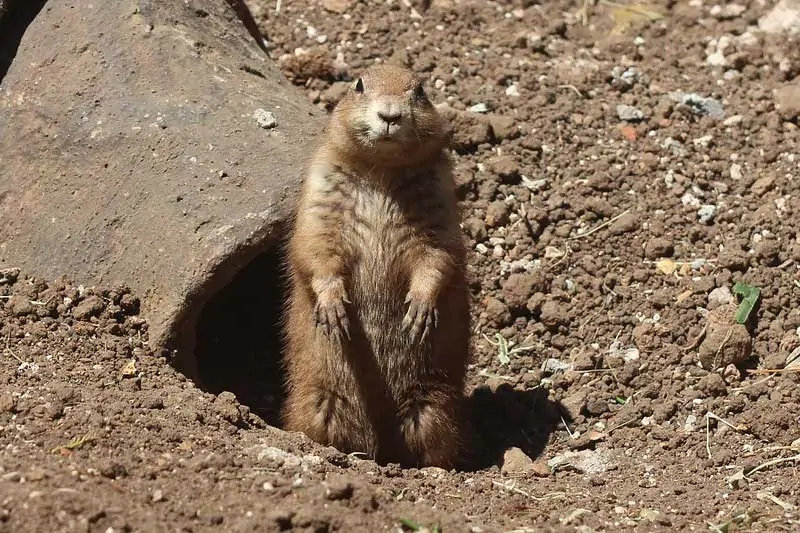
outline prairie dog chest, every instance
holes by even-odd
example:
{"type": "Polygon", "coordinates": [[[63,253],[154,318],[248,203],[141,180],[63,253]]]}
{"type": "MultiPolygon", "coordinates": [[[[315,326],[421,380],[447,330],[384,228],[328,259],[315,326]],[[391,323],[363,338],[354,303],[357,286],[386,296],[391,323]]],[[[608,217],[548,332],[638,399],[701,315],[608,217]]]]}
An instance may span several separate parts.
{"type": "Polygon", "coordinates": [[[377,226],[400,222],[404,218],[400,206],[397,200],[384,191],[365,187],[356,187],[352,193],[352,206],[354,219],[363,221],[364,223],[377,226]]]}
{"type": "Polygon", "coordinates": [[[351,206],[351,212],[348,217],[348,225],[351,232],[352,245],[361,251],[361,255],[376,253],[384,254],[388,253],[404,239],[409,238],[408,222],[398,201],[384,190],[365,187],[357,187],[352,191],[351,206]]]}

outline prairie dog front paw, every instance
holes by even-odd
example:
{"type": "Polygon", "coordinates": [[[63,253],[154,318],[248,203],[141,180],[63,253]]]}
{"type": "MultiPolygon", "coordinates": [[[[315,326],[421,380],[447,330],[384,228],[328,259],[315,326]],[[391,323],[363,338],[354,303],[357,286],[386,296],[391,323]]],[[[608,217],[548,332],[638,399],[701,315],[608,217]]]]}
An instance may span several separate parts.
{"type": "Polygon", "coordinates": [[[349,303],[342,278],[332,277],[313,281],[312,286],[316,294],[317,299],[314,311],[314,315],[318,331],[322,333],[329,338],[341,341],[344,338],[350,339],[349,324],[345,303],[349,303]]]}
{"type": "Polygon", "coordinates": [[[413,342],[420,342],[424,341],[437,325],[438,319],[438,311],[435,306],[435,302],[421,296],[410,291],[406,296],[405,301],[408,305],[408,309],[404,317],[402,324],[403,329],[411,334],[413,342]]]}

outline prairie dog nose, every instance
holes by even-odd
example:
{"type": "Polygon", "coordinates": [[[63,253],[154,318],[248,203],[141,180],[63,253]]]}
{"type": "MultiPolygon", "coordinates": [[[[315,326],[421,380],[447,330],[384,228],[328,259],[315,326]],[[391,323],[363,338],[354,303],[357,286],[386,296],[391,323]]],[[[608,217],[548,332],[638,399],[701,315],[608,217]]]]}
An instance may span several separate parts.
{"type": "Polygon", "coordinates": [[[377,110],[377,114],[380,119],[388,124],[395,124],[399,122],[401,118],[402,114],[400,106],[396,104],[386,103],[377,110]]]}
{"type": "Polygon", "coordinates": [[[378,114],[379,118],[389,124],[394,124],[400,121],[401,115],[399,112],[387,111],[379,111],[378,114]]]}

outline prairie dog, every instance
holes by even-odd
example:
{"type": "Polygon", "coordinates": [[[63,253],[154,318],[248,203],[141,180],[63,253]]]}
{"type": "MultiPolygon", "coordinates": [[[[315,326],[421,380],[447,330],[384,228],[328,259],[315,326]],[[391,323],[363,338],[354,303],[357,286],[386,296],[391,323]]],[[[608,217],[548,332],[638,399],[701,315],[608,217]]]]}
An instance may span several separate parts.
{"type": "Polygon", "coordinates": [[[355,81],[333,111],[323,142],[315,154],[301,190],[287,256],[291,290],[285,316],[287,395],[283,416],[285,430],[302,432],[317,442],[333,446],[346,453],[361,452],[381,463],[450,468],[460,466],[465,437],[464,386],[469,354],[470,313],[464,249],[448,147],[449,129],[425,94],[421,81],[408,69],[374,65],[355,81]]]}

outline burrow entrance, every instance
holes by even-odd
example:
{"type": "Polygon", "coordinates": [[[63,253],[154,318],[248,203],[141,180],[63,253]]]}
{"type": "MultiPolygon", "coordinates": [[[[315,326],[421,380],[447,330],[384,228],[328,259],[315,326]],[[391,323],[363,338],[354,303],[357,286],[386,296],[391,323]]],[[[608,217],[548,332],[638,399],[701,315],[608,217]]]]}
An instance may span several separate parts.
{"type": "MultiPolygon", "coordinates": [[[[281,428],[280,411],[285,393],[282,363],[282,340],[281,317],[283,305],[288,294],[288,286],[281,262],[283,251],[281,244],[275,243],[244,266],[202,306],[194,330],[194,361],[199,385],[202,389],[215,394],[225,391],[235,394],[239,402],[272,426],[281,428]]],[[[505,451],[513,445],[520,448],[533,458],[541,453],[556,425],[564,414],[548,396],[548,392],[540,387],[530,390],[516,390],[506,383],[493,390],[486,386],[479,387],[469,394],[468,401],[474,432],[469,453],[470,469],[481,469],[500,462],[505,451]]],[[[228,269],[244,257],[229,258],[228,269]]]]}
{"type": "Polygon", "coordinates": [[[204,389],[215,394],[225,391],[235,394],[239,402],[249,407],[251,411],[273,426],[280,427],[279,415],[284,395],[284,374],[281,361],[282,337],[280,321],[283,303],[288,292],[281,264],[282,247],[275,245],[259,255],[239,271],[230,283],[221,288],[202,308],[195,329],[195,347],[194,354],[198,375],[204,389]]]}

